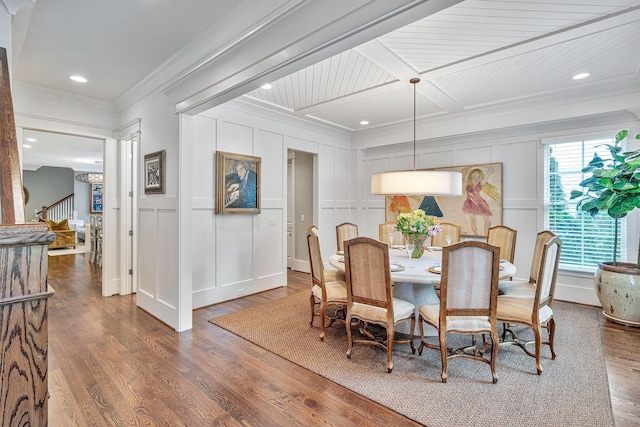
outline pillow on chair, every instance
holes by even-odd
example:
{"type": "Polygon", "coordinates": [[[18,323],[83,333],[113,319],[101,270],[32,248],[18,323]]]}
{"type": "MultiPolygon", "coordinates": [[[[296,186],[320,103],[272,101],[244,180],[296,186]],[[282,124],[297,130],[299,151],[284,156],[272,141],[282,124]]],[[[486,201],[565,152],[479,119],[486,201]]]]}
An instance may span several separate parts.
{"type": "Polygon", "coordinates": [[[50,230],[55,231],[70,230],[70,228],[68,224],[68,219],[65,219],[59,222],[54,221],[49,219],[40,219],[41,222],[46,222],[49,229],[50,230]]]}

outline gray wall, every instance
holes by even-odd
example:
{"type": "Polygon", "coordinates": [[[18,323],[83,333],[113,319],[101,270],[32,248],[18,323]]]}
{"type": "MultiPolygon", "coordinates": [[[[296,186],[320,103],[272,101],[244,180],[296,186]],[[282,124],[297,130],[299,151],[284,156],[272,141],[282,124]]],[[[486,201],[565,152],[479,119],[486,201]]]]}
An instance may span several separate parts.
{"type": "Polygon", "coordinates": [[[74,171],[69,168],[46,167],[44,166],[35,171],[23,170],[23,184],[29,193],[29,200],[25,207],[26,220],[30,221],[36,218],[34,209],[40,210],[44,206],[48,206],[57,201],[73,193],[74,193],[74,171]]]}
{"type": "Polygon", "coordinates": [[[313,154],[296,151],[295,154],[295,210],[294,225],[296,228],[295,236],[296,236],[294,259],[308,260],[308,250],[306,240],[306,232],[309,226],[313,225],[313,154]],[[304,215],[305,220],[301,222],[301,215],[304,215]]]}

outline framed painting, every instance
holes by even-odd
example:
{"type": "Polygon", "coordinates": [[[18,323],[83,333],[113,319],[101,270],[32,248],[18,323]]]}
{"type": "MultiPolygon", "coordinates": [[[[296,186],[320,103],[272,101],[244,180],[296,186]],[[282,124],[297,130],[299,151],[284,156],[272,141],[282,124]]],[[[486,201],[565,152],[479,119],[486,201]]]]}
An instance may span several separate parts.
{"type": "Polygon", "coordinates": [[[398,214],[412,211],[419,208],[425,211],[429,215],[436,216],[442,222],[452,223],[461,226],[461,235],[468,236],[487,237],[488,228],[497,225],[502,225],[503,198],[502,187],[502,163],[481,164],[438,168],[432,170],[457,171],[462,173],[462,196],[406,196],[402,195],[386,196],[385,205],[385,222],[396,222],[398,214]]]}
{"type": "Polygon", "coordinates": [[[99,214],[103,213],[103,183],[90,183],[90,214],[99,214]]]}
{"type": "Polygon", "coordinates": [[[145,194],[164,194],[165,190],[165,150],[164,150],[144,155],[144,188],[145,194]]]}
{"type": "Polygon", "coordinates": [[[239,154],[217,151],[216,156],[215,210],[216,214],[225,214],[244,213],[253,214],[260,213],[261,164],[261,158],[239,154]]]}

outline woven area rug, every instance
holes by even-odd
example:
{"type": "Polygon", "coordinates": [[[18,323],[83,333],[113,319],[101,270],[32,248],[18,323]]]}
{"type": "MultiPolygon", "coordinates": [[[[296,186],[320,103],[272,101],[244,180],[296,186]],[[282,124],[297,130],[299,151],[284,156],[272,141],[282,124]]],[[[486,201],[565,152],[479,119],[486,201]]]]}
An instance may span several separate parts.
{"type": "MultiPolygon", "coordinates": [[[[306,291],[274,301],[213,319],[211,322],[255,344],[422,424],[430,426],[614,426],[607,377],[596,308],[557,302],[554,307],[557,321],[556,360],[551,360],[548,346],[543,346],[543,375],[536,375],[535,360],[514,345],[500,348],[497,365],[498,383],[493,384],[489,365],[465,359],[456,359],[449,362],[447,384],[440,381],[440,352],[425,348],[421,356],[412,354],[409,345],[394,346],[394,369],[389,375],[386,371],[386,352],[372,345],[354,345],[351,360],[346,357],[347,344],[344,324],[337,322],[327,330],[324,343],[319,340],[318,320],[314,321],[314,327],[309,326],[309,297],[306,291]]],[[[528,331],[522,329],[522,337],[528,331]]]]}

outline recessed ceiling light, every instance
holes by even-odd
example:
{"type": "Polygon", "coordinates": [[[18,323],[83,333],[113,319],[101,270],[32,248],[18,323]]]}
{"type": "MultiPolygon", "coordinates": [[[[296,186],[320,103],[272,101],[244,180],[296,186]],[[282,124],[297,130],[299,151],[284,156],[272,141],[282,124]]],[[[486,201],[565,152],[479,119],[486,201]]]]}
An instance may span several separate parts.
{"type": "Polygon", "coordinates": [[[27,144],[23,144],[23,147],[26,148],[31,148],[32,146],[27,144]]]}
{"type": "Polygon", "coordinates": [[[26,140],[29,142],[37,142],[37,139],[35,138],[27,138],[26,140]]]}
{"type": "Polygon", "coordinates": [[[366,120],[362,120],[361,122],[360,120],[360,125],[368,125],[369,123],[370,122],[366,120]]]}
{"type": "Polygon", "coordinates": [[[272,85],[268,83],[263,85],[262,84],[261,89],[269,90],[272,89],[272,85]]]}
{"type": "Polygon", "coordinates": [[[77,75],[74,75],[70,76],[70,79],[76,82],[82,83],[86,83],[87,81],[87,79],[81,76],[77,75]]]}
{"type": "Polygon", "coordinates": [[[586,78],[590,76],[590,73],[586,72],[582,73],[580,73],[573,76],[572,79],[574,80],[578,80],[586,78]]]}

